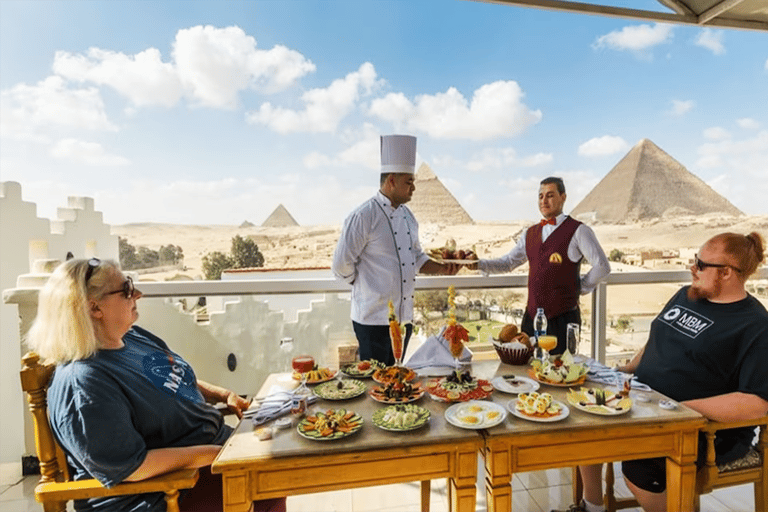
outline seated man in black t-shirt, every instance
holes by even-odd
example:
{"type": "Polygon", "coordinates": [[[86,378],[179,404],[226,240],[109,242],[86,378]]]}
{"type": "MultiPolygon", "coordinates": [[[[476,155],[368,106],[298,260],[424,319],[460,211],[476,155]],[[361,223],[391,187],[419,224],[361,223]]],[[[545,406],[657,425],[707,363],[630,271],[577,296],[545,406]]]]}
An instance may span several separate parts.
{"type": "MultiPolygon", "coordinates": [[[[652,322],[648,342],[622,371],[633,372],[641,382],[713,420],[725,422],[760,418],[768,412],[768,312],[761,302],[746,292],[745,283],[764,259],[764,241],[757,232],[745,236],[732,233],[718,234],[702,246],[691,269],[693,283],[677,292],[652,322]]],[[[646,512],[666,511],[666,467],[664,458],[623,462],[622,469],[628,486],[646,512]]],[[[734,429],[719,434],[716,441],[717,463],[729,462],[746,454],[754,438],[753,429],[734,429]]],[[[593,479],[584,479],[585,489],[602,489],[600,475],[593,479]]],[[[594,510],[595,505],[583,503],[570,506],[573,511],[594,510]]],[[[703,464],[704,454],[700,453],[699,464],[703,464]]]]}

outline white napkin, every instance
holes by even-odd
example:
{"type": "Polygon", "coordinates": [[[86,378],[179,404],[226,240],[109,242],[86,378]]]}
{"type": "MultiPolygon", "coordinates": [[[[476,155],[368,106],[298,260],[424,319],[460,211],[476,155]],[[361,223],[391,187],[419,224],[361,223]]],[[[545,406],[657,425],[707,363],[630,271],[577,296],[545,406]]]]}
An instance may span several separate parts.
{"type": "MultiPolygon", "coordinates": [[[[251,417],[254,425],[260,425],[274,419],[289,413],[292,407],[292,402],[295,392],[291,391],[287,391],[277,386],[273,386],[267,396],[259,402],[257,407],[251,407],[242,414],[244,418],[251,417]]],[[[307,405],[313,404],[317,400],[317,396],[313,395],[307,395],[307,405]]]]}
{"type": "MultiPolygon", "coordinates": [[[[440,333],[436,336],[430,336],[414,353],[404,365],[410,368],[417,369],[428,367],[454,367],[455,363],[454,359],[449,350],[447,341],[442,336],[446,328],[444,326],[440,333]]],[[[461,357],[459,358],[460,362],[467,362],[471,361],[472,355],[471,351],[465,346],[461,357]]]]}
{"type": "MultiPolygon", "coordinates": [[[[588,367],[587,380],[608,385],[616,385],[619,380],[617,380],[619,376],[629,376],[630,374],[619,371],[613,368],[609,368],[593,359],[588,359],[584,362],[588,367]]],[[[632,376],[631,381],[632,389],[643,391],[651,391],[650,386],[639,381],[636,377],[632,376]]]]}

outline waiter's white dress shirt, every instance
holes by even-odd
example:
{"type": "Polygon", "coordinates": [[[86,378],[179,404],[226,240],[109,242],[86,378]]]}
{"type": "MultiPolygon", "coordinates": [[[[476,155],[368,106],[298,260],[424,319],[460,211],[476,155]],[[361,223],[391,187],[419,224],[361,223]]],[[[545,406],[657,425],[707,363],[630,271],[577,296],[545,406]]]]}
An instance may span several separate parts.
{"type": "MultiPolygon", "coordinates": [[[[581,295],[592,292],[599,282],[610,273],[610,264],[592,229],[583,222],[576,230],[569,244],[567,254],[569,259],[573,262],[577,262],[582,256],[592,266],[588,273],[581,278],[581,295]]],[[[527,228],[513,249],[506,255],[497,259],[479,260],[478,269],[485,274],[509,272],[527,261],[526,248],[527,228]]],[[[562,224],[568,215],[561,214],[556,217],[556,225],[547,224],[542,227],[542,243],[562,224]]]]}
{"type": "Polygon", "coordinates": [[[411,322],[413,318],[413,302],[416,274],[423,264],[429,259],[420,246],[418,235],[418,223],[410,210],[403,204],[394,209],[390,200],[379,191],[374,197],[364,203],[351,213],[345,221],[334,255],[332,269],[334,275],[352,285],[351,320],[364,325],[388,325],[388,301],[392,301],[401,324],[411,322]]]}

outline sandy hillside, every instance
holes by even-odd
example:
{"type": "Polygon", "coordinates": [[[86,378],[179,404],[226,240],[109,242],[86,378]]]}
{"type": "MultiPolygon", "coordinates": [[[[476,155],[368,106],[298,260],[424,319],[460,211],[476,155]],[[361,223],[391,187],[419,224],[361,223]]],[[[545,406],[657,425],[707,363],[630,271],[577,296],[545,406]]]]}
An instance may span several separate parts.
{"type": "MultiPolygon", "coordinates": [[[[205,254],[215,251],[229,253],[233,236],[253,237],[265,258],[265,268],[288,268],[329,267],[341,226],[297,226],[281,228],[247,227],[212,225],[129,224],[112,227],[112,233],[127,239],[130,244],[157,250],[163,245],[174,244],[182,247],[185,256],[184,263],[186,270],[176,270],[145,274],[143,278],[163,280],[181,274],[194,279],[202,278],[201,261],[205,254]]],[[[696,217],[681,217],[672,219],[622,225],[612,224],[592,225],[607,255],[614,248],[626,253],[638,253],[642,250],[694,248],[716,233],[726,231],[745,233],[756,230],[768,237],[768,216],[734,217],[711,215],[696,217]]],[[[448,226],[437,224],[425,224],[420,227],[421,244],[425,249],[442,246],[448,237],[454,238],[460,248],[475,247],[481,258],[498,257],[508,252],[529,222],[520,221],[504,223],[482,223],[448,226]]]]}

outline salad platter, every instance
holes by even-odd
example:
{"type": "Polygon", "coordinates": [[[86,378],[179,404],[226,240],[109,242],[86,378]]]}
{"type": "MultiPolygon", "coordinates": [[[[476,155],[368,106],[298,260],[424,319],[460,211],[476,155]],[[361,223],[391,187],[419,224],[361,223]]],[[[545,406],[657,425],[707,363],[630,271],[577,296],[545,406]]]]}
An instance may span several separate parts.
{"type": "Polygon", "coordinates": [[[451,406],[445,411],[445,417],[448,422],[457,427],[471,429],[478,429],[489,428],[499,424],[506,418],[507,414],[503,407],[493,402],[473,400],[463,403],[458,403],[451,406]]]}
{"type": "Polygon", "coordinates": [[[620,394],[598,388],[582,388],[579,390],[569,390],[567,397],[568,402],[574,407],[580,410],[593,414],[609,416],[625,414],[632,408],[632,400],[620,394]]]}
{"type": "Polygon", "coordinates": [[[343,409],[330,409],[324,412],[318,412],[308,415],[299,422],[297,426],[298,433],[303,437],[314,440],[333,440],[343,438],[352,435],[361,429],[363,424],[363,418],[354,412],[343,409]]]}
{"type": "Polygon", "coordinates": [[[380,403],[397,404],[403,404],[415,401],[421,398],[425,392],[420,383],[396,382],[396,381],[374,387],[368,392],[372,399],[380,403]]]}
{"type": "Polygon", "coordinates": [[[560,355],[551,357],[543,361],[535,358],[531,363],[531,367],[529,370],[529,375],[538,381],[545,384],[555,386],[574,386],[582,384],[586,381],[588,367],[584,364],[575,362],[571,353],[567,351],[560,355]]]}
{"type": "Polygon", "coordinates": [[[328,400],[344,400],[353,398],[362,395],[366,390],[366,384],[360,380],[350,379],[334,379],[334,380],[319,384],[313,390],[314,394],[321,398],[328,400]]]}
{"type": "Polygon", "coordinates": [[[430,379],[425,386],[427,391],[434,400],[445,402],[465,402],[471,400],[479,400],[484,399],[491,395],[494,389],[493,385],[489,381],[482,379],[477,379],[471,376],[468,371],[462,373],[454,372],[446,377],[434,379],[430,379]]]}
{"type": "Polygon", "coordinates": [[[416,376],[415,370],[401,366],[391,366],[389,367],[377,369],[372,376],[374,381],[380,384],[385,384],[396,380],[409,381],[413,380],[416,376]]]}
{"type": "Polygon", "coordinates": [[[341,366],[341,372],[350,377],[357,378],[370,378],[374,373],[377,370],[385,367],[384,363],[374,359],[358,361],[341,366]]]}
{"type": "MultiPolygon", "coordinates": [[[[336,377],[336,371],[326,367],[321,367],[312,370],[305,373],[307,379],[305,384],[317,384],[329,381],[336,377]]],[[[299,381],[302,379],[302,373],[294,371],[292,375],[292,379],[299,381]]]]}
{"type": "Polygon", "coordinates": [[[422,427],[429,421],[430,413],[427,409],[414,404],[402,404],[400,405],[392,405],[379,409],[373,414],[372,419],[373,423],[381,429],[396,432],[400,432],[414,430],[422,427]]]}

